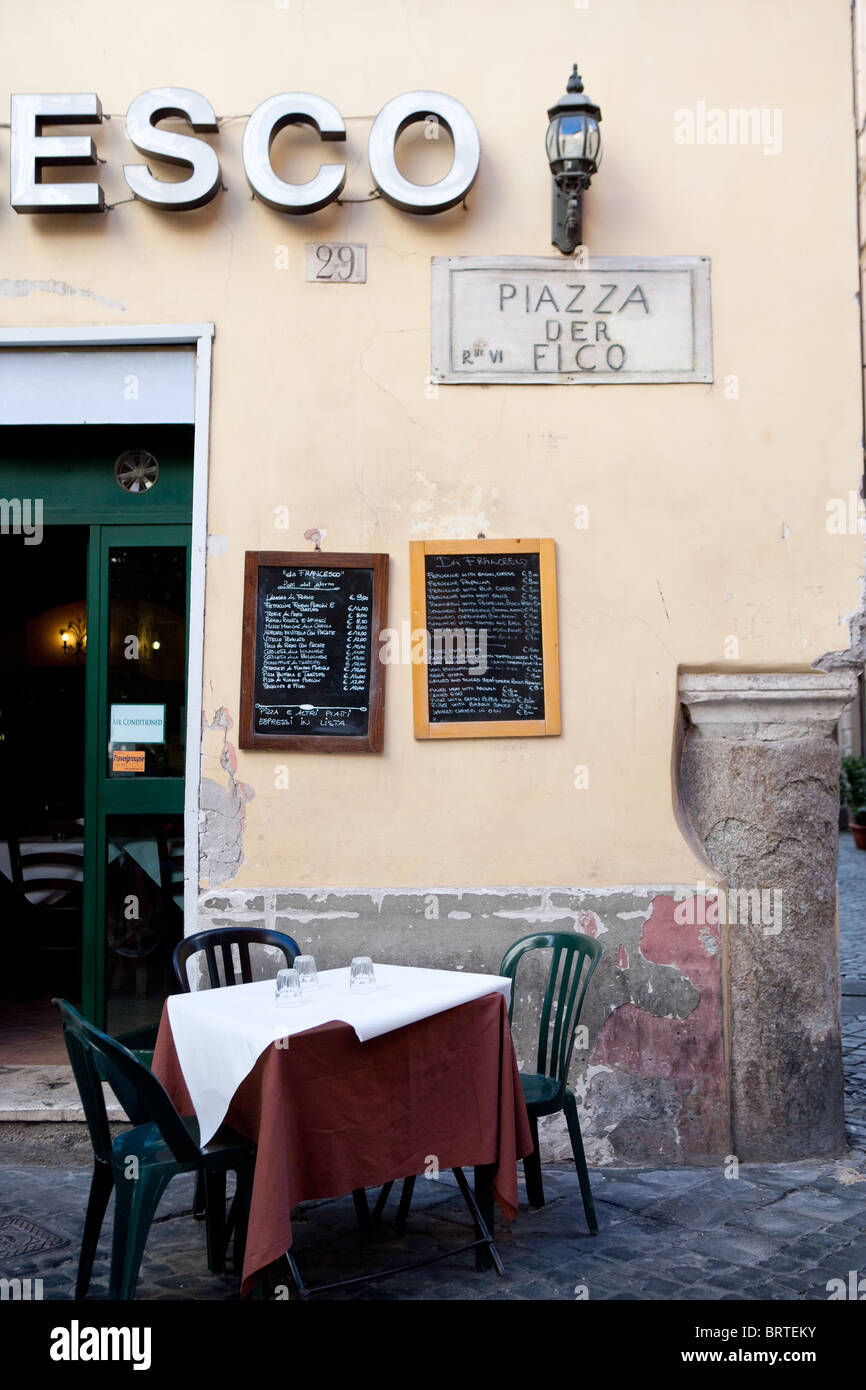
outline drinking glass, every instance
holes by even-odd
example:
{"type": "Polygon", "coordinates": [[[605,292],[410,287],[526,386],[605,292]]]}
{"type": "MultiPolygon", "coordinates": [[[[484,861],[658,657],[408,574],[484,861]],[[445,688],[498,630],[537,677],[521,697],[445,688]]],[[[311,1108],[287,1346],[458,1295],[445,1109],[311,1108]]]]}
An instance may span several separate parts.
{"type": "Polygon", "coordinates": [[[277,1006],[293,1005],[302,1002],[301,987],[298,972],[294,969],[282,969],[277,972],[275,991],[277,1006]]]}
{"type": "Polygon", "coordinates": [[[315,959],[313,955],[298,955],[294,961],[294,968],[299,978],[301,991],[315,990],[319,985],[315,959]]]}
{"type": "Polygon", "coordinates": [[[369,989],[375,985],[375,975],[371,957],[355,957],[351,962],[349,984],[350,989],[369,989]]]}

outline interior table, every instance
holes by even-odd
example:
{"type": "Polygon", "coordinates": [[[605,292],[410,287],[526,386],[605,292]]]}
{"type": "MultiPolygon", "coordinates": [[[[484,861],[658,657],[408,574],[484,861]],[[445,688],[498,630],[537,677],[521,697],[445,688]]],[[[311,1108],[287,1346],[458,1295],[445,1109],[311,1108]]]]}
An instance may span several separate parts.
{"type": "MultiPolygon", "coordinates": [[[[335,1020],[268,1044],[231,1097],[226,1122],[258,1147],[241,1287],[242,1298],[251,1292],[267,1268],[293,1248],[292,1212],[302,1201],[333,1198],[430,1170],[433,1159],[440,1170],[471,1166],[488,1181],[491,1195],[509,1221],[518,1209],[517,1163],[533,1146],[510,1030],[506,999],[499,990],[361,1042],[350,1024],[335,1020]]],[[[152,1067],[182,1115],[195,1113],[172,1035],[168,1000],[163,1013],[152,1067]]],[[[493,1202],[479,1192],[479,1206],[492,1233],[493,1202]]]]}

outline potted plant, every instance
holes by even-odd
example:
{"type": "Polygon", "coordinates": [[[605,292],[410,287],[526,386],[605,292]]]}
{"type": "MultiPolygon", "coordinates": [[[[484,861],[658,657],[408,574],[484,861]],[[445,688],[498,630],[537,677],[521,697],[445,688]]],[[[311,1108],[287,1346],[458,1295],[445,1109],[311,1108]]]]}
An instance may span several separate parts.
{"type": "Polygon", "coordinates": [[[842,798],[847,806],[849,815],[849,826],[858,849],[866,850],[866,758],[847,756],[842,759],[840,779],[842,798]]]}

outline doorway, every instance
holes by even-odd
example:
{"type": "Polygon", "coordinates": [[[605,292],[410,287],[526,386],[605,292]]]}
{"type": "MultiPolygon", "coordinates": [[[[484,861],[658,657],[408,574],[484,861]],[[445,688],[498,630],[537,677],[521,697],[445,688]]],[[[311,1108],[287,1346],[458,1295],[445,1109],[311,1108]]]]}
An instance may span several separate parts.
{"type": "Polygon", "coordinates": [[[0,576],[10,597],[0,676],[0,902],[11,959],[0,989],[0,1065],[29,1065],[67,1062],[52,996],[62,995],[115,1036],[156,1023],[171,985],[171,953],[183,933],[184,827],[193,433],[192,426],[111,427],[0,429],[0,492],[7,503],[0,538],[0,576]]]}

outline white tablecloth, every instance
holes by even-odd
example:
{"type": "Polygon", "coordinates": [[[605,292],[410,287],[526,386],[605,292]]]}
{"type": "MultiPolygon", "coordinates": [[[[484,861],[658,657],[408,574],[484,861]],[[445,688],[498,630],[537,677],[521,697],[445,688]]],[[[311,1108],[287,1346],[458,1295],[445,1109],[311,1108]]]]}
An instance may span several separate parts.
{"type": "Polygon", "coordinates": [[[334,1020],[348,1023],[362,1042],[499,990],[509,1002],[511,981],[500,976],[375,964],[376,986],[369,990],[349,990],[349,967],[319,973],[320,987],[297,1006],[276,1006],[274,980],[174,995],[167,1000],[168,1015],[178,1059],[200,1127],[202,1145],[208,1142],[224,1120],[235,1092],[269,1044],[334,1020]]]}

